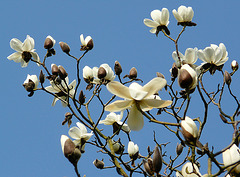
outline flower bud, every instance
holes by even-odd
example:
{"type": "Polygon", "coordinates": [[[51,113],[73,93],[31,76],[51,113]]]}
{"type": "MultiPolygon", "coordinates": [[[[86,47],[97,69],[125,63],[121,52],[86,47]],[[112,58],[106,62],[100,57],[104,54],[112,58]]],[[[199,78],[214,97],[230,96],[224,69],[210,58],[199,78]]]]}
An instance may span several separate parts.
{"type": "Polygon", "coordinates": [[[239,67],[238,62],[235,60],[233,60],[231,64],[231,67],[233,71],[237,71],[239,67]]]}
{"type": "Polygon", "coordinates": [[[117,61],[115,61],[115,63],[114,67],[115,73],[116,75],[120,75],[122,72],[122,68],[119,62],[117,61]]]}
{"type": "Polygon", "coordinates": [[[45,77],[41,69],[39,76],[39,80],[42,85],[45,81],[45,77]]]}
{"type": "Polygon", "coordinates": [[[59,42],[59,44],[61,48],[64,53],[69,54],[70,50],[70,48],[68,44],[64,42],[59,42]]]}
{"type": "Polygon", "coordinates": [[[224,82],[228,85],[230,85],[232,80],[231,77],[231,76],[226,70],[224,73],[224,82]]]}
{"type": "Polygon", "coordinates": [[[171,75],[174,79],[175,78],[178,76],[178,68],[176,64],[177,63],[173,63],[171,71],[171,75]]]}
{"type": "Polygon", "coordinates": [[[75,166],[80,158],[81,157],[81,153],[79,149],[75,147],[75,145],[72,140],[69,139],[66,135],[62,135],[61,138],[61,142],[62,150],[63,152],[65,157],[75,166]]]}
{"type": "Polygon", "coordinates": [[[157,145],[156,146],[154,150],[152,163],[153,165],[153,171],[157,173],[157,175],[160,171],[162,167],[162,155],[157,145]]]}
{"type": "Polygon", "coordinates": [[[63,80],[69,75],[67,73],[63,66],[59,65],[58,67],[58,71],[59,77],[63,80]]]}
{"type": "Polygon", "coordinates": [[[32,92],[36,89],[37,89],[37,87],[39,83],[38,79],[36,75],[29,75],[28,73],[27,78],[24,82],[23,85],[23,87],[27,90],[25,91],[32,92]]]}
{"type": "Polygon", "coordinates": [[[51,66],[52,74],[56,76],[58,76],[59,70],[57,65],[56,64],[52,64],[51,66]]]}
{"type": "Polygon", "coordinates": [[[104,167],[104,162],[97,159],[95,160],[94,160],[93,164],[99,169],[103,169],[104,167]]]}
{"type": "Polygon", "coordinates": [[[153,176],[154,172],[152,168],[153,168],[152,163],[152,159],[150,158],[146,159],[148,160],[143,159],[143,165],[146,172],[151,176],[153,176]]]}
{"type": "Polygon", "coordinates": [[[135,144],[131,141],[129,141],[128,146],[128,153],[131,159],[136,160],[138,158],[139,152],[139,148],[137,144],[133,145],[135,144]]]}
{"type": "Polygon", "coordinates": [[[178,82],[181,88],[188,89],[192,89],[196,87],[197,83],[197,75],[196,71],[187,64],[184,64],[179,71],[178,78],[178,82]]]}
{"type": "Polygon", "coordinates": [[[102,67],[99,67],[98,71],[97,75],[98,73],[97,77],[100,79],[103,79],[107,74],[106,70],[102,67]]]}
{"type": "Polygon", "coordinates": [[[82,90],[81,89],[79,96],[79,101],[81,105],[83,105],[85,101],[85,97],[86,99],[85,95],[84,95],[82,90]]]}
{"type": "Polygon", "coordinates": [[[137,77],[137,71],[135,67],[132,67],[129,74],[129,78],[132,79],[136,79],[137,77]]]}
{"type": "Polygon", "coordinates": [[[176,151],[177,155],[180,155],[182,153],[183,149],[183,147],[181,143],[179,144],[177,144],[176,151]]]}
{"type": "Polygon", "coordinates": [[[56,41],[49,35],[50,36],[47,36],[44,43],[44,47],[45,49],[49,49],[53,48],[54,44],[55,46],[56,41]]]}
{"type": "Polygon", "coordinates": [[[91,37],[92,36],[87,36],[84,40],[83,34],[80,35],[80,40],[82,44],[81,47],[81,49],[79,50],[83,51],[87,50],[91,50],[93,47],[94,46],[93,41],[91,37]]]}
{"type": "Polygon", "coordinates": [[[196,125],[194,121],[190,118],[186,116],[184,121],[183,119],[181,122],[182,133],[186,141],[191,144],[195,145],[197,137],[198,137],[198,130],[196,125]]]}

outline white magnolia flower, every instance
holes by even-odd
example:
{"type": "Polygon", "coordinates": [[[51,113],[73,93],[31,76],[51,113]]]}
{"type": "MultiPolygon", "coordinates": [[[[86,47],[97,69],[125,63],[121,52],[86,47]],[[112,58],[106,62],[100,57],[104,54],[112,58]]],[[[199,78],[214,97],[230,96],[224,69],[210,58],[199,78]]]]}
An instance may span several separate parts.
{"type": "Polygon", "coordinates": [[[198,76],[198,75],[195,69],[193,69],[190,65],[186,64],[185,64],[179,69],[178,74],[178,84],[179,84],[181,88],[188,89],[190,90],[193,89],[197,86],[198,76]]]}
{"type": "Polygon", "coordinates": [[[61,139],[60,139],[62,150],[63,154],[64,152],[65,143],[67,140],[71,140],[65,135],[61,135],[61,139]]]}
{"type": "Polygon", "coordinates": [[[210,70],[209,70],[211,74],[215,74],[214,73],[216,69],[216,68],[213,67],[221,67],[228,59],[228,53],[224,44],[222,43],[220,43],[219,46],[215,45],[216,44],[211,44],[210,47],[207,47],[203,50],[198,50],[198,58],[202,60],[204,62],[198,67],[201,67],[206,64],[210,64],[210,70]]]}
{"type": "Polygon", "coordinates": [[[155,34],[158,35],[159,31],[161,31],[163,28],[168,35],[170,34],[170,33],[167,28],[167,27],[169,23],[169,12],[167,8],[162,8],[162,11],[158,10],[153,10],[150,15],[153,20],[148,19],[144,19],[144,24],[147,26],[153,28],[150,31],[150,32],[155,34]]]}
{"type": "Polygon", "coordinates": [[[178,172],[176,172],[176,177],[199,177],[199,175],[202,176],[201,173],[200,173],[198,168],[196,164],[192,164],[191,162],[187,162],[182,168],[182,172],[181,170],[182,175],[178,172]],[[196,173],[192,173],[194,172],[194,169],[196,173]]]}
{"type": "Polygon", "coordinates": [[[62,79],[60,84],[55,81],[54,80],[50,81],[51,86],[46,87],[45,89],[50,92],[53,93],[55,93],[57,97],[54,97],[54,99],[52,103],[52,106],[55,106],[56,102],[60,97],[63,100],[65,100],[65,102],[63,101],[61,101],[64,108],[65,107],[67,106],[66,102],[68,97],[67,98],[67,93],[69,93],[69,96],[72,98],[75,92],[76,80],[72,81],[69,85],[69,80],[67,76],[64,83],[64,79],[63,81],[62,79]]]}
{"type": "Polygon", "coordinates": [[[195,142],[196,138],[197,140],[198,134],[198,129],[195,123],[190,117],[186,116],[184,121],[183,119],[180,124],[181,124],[182,132],[183,135],[186,141],[190,143],[193,142],[195,142]]]}
{"type": "MultiPolygon", "coordinates": [[[[228,166],[237,162],[240,161],[240,149],[235,145],[237,144],[233,144],[231,147],[222,153],[224,166],[228,166]]],[[[231,170],[231,171],[233,174],[238,174],[239,176],[240,172],[240,164],[238,165],[232,170],[230,169],[232,169],[233,166],[228,167],[227,170],[231,170]]]]}
{"type": "Polygon", "coordinates": [[[135,144],[131,141],[129,141],[128,146],[128,153],[131,158],[133,158],[137,153],[137,156],[139,152],[139,148],[137,144],[135,144]]]}
{"type": "Polygon", "coordinates": [[[123,112],[120,113],[122,114],[117,115],[116,113],[112,112],[110,113],[109,113],[105,119],[106,120],[102,120],[98,123],[100,124],[109,125],[114,125],[112,124],[117,123],[120,127],[122,124],[122,130],[124,130],[126,132],[130,132],[130,129],[127,124],[124,123],[123,125],[123,122],[121,120],[123,116],[123,112]]]}
{"type": "Polygon", "coordinates": [[[78,122],[77,123],[76,122],[77,126],[78,127],[74,127],[70,128],[69,132],[68,132],[70,137],[71,137],[76,140],[73,141],[76,146],[80,146],[81,147],[81,151],[84,151],[86,141],[88,141],[91,137],[93,135],[92,131],[91,133],[87,133],[87,129],[86,128],[82,123],[78,122]]]}
{"type": "Polygon", "coordinates": [[[197,53],[198,49],[196,48],[192,49],[194,48],[187,48],[185,52],[185,54],[184,56],[181,52],[177,52],[179,53],[180,61],[179,60],[178,55],[177,57],[177,53],[175,50],[172,54],[172,58],[175,60],[176,66],[179,68],[180,67],[182,63],[192,65],[190,66],[194,66],[194,64],[197,60],[197,53]]]}
{"type": "Polygon", "coordinates": [[[87,36],[84,40],[84,37],[82,33],[80,36],[80,40],[82,44],[81,47],[80,51],[81,50],[91,50],[93,47],[93,41],[91,37],[92,36],[87,36]]]}
{"type": "Polygon", "coordinates": [[[92,82],[94,78],[93,73],[93,68],[92,70],[89,66],[85,66],[83,69],[83,76],[84,80],[88,83],[92,82]]]}
{"type": "Polygon", "coordinates": [[[106,73],[104,77],[103,78],[104,80],[109,82],[114,80],[115,78],[114,72],[113,71],[111,67],[107,64],[103,64],[98,68],[99,67],[94,67],[93,70],[93,75],[95,78],[93,82],[93,83],[98,84],[100,83],[99,74],[99,68],[103,68],[104,69],[106,73]]]}
{"type": "Polygon", "coordinates": [[[152,94],[153,95],[164,87],[167,83],[165,79],[158,77],[156,77],[146,84],[147,85],[142,86],[137,83],[133,83],[128,87],[127,87],[120,83],[115,81],[113,81],[107,84],[107,88],[111,93],[116,95],[117,96],[126,99],[124,100],[118,100],[106,106],[105,109],[106,111],[115,112],[121,111],[130,108],[130,111],[128,117],[128,122],[127,120],[128,125],[131,130],[138,130],[142,129],[144,122],[142,113],[138,110],[137,105],[140,106],[141,110],[144,111],[148,111],[154,108],[162,108],[168,106],[173,102],[168,100],[167,101],[158,99],[152,98],[152,94]]]}
{"type": "Polygon", "coordinates": [[[28,73],[27,78],[24,82],[23,85],[30,84],[28,83],[34,84],[32,86],[32,90],[36,90],[38,86],[39,82],[38,77],[35,75],[29,75],[28,73]]]}
{"type": "Polygon", "coordinates": [[[11,48],[14,50],[16,50],[16,52],[12,54],[7,57],[10,60],[12,60],[16,62],[16,63],[20,63],[21,61],[21,66],[24,67],[26,67],[31,59],[33,58],[33,60],[39,62],[40,60],[39,56],[38,55],[35,51],[34,46],[34,38],[33,40],[28,34],[24,42],[22,43],[19,39],[15,38],[11,39],[10,44],[11,48]]]}
{"type": "Polygon", "coordinates": [[[178,11],[175,10],[175,8],[172,12],[177,21],[181,23],[182,22],[191,22],[194,14],[192,7],[188,7],[181,5],[178,9],[178,11]]]}

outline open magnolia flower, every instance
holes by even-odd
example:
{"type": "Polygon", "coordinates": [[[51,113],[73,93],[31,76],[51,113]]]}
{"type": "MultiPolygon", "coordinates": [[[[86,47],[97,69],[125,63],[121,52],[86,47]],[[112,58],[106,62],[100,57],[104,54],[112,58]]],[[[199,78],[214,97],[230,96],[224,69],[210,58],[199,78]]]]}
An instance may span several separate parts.
{"type": "Polygon", "coordinates": [[[178,172],[176,172],[176,177],[197,177],[202,176],[201,173],[200,173],[198,168],[197,165],[190,162],[187,162],[182,168],[182,172],[181,170],[182,175],[178,172]]]}
{"type": "MultiPolygon", "coordinates": [[[[231,147],[222,153],[224,166],[228,166],[237,162],[240,161],[240,150],[235,143],[231,147]]],[[[236,174],[234,175],[238,174],[239,176],[240,172],[240,165],[238,162],[239,165],[238,165],[232,169],[232,168],[234,165],[227,168],[228,172],[229,171],[231,170],[231,174],[236,174]]]]}
{"type": "Polygon", "coordinates": [[[11,39],[10,44],[11,48],[14,50],[16,50],[16,52],[7,57],[10,60],[12,60],[16,62],[17,63],[21,63],[22,68],[23,67],[26,67],[31,59],[38,62],[40,61],[40,59],[38,55],[35,51],[34,46],[34,39],[27,35],[27,36],[24,42],[22,43],[19,39],[15,38],[11,39]]]}
{"type": "Polygon", "coordinates": [[[144,24],[147,26],[153,28],[150,31],[150,32],[155,34],[158,35],[158,33],[162,30],[164,30],[169,36],[170,32],[167,27],[169,23],[169,12],[167,8],[162,8],[162,11],[158,10],[153,10],[151,13],[151,17],[153,20],[148,19],[144,19],[144,24]]]}
{"type": "Polygon", "coordinates": [[[45,89],[50,92],[53,93],[55,93],[56,97],[55,95],[54,99],[52,103],[52,106],[55,106],[57,99],[58,101],[60,97],[61,98],[62,106],[65,107],[67,106],[67,93],[69,93],[69,97],[73,97],[73,96],[75,92],[76,80],[72,81],[69,85],[69,80],[67,76],[64,83],[64,80],[61,80],[60,84],[59,82],[55,80],[50,81],[51,86],[46,87],[45,89]],[[62,101],[63,100],[65,101],[62,101]]]}
{"type": "Polygon", "coordinates": [[[180,61],[179,60],[178,55],[177,57],[177,53],[175,50],[172,54],[172,58],[173,58],[175,62],[177,67],[179,68],[181,65],[182,64],[188,64],[192,66],[190,67],[194,67],[194,64],[197,60],[197,53],[198,49],[196,48],[192,49],[194,48],[187,48],[185,52],[185,54],[184,56],[181,52],[177,52],[179,53],[180,61]]]}
{"type": "Polygon", "coordinates": [[[102,120],[98,123],[100,124],[109,125],[113,125],[113,130],[114,134],[116,130],[117,131],[122,124],[122,130],[126,132],[130,132],[130,129],[127,124],[124,123],[124,125],[122,121],[121,123],[121,120],[123,116],[123,112],[122,111],[120,115],[115,114],[117,113],[112,112],[110,113],[109,113],[105,119],[106,120],[102,120]]]}
{"type": "Polygon", "coordinates": [[[198,50],[198,55],[199,59],[200,59],[205,63],[203,63],[198,67],[208,70],[209,68],[209,72],[212,74],[214,74],[217,68],[218,69],[220,70],[225,62],[228,60],[228,53],[224,44],[222,43],[220,43],[219,46],[215,45],[216,44],[211,44],[210,47],[207,47],[203,50],[198,50]]]}
{"type": "Polygon", "coordinates": [[[91,50],[92,49],[94,44],[93,45],[93,41],[91,37],[92,36],[87,36],[84,40],[84,37],[82,33],[80,36],[80,40],[82,44],[81,47],[80,51],[81,50],[82,51],[87,50],[91,50]]]}
{"type": "Polygon", "coordinates": [[[155,98],[153,95],[163,88],[166,84],[167,83],[165,79],[158,77],[156,77],[146,84],[147,85],[142,86],[137,83],[133,83],[128,87],[127,87],[120,83],[115,81],[113,81],[107,84],[107,89],[113,94],[117,96],[126,99],[124,100],[118,100],[106,106],[105,109],[106,111],[115,112],[121,111],[130,108],[130,111],[128,117],[128,122],[127,120],[128,125],[131,130],[137,130],[135,131],[142,129],[142,128],[144,124],[143,116],[141,112],[138,108],[138,107],[143,111],[148,111],[154,108],[162,108],[168,106],[173,102],[169,100],[167,100],[167,101],[155,98]]]}
{"type": "Polygon", "coordinates": [[[102,79],[108,82],[112,81],[116,78],[115,77],[114,73],[111,67],[107,64],[103,64],[98,68],[99,67],[94,67],[93,70],[93,75],[95,78],[93,82],[93,83],[98,84],[99,84],[101,79],[102,79]]]}
{"type": "Polygon", "coordinates": [[[85,145],[86,141],[88,141],[91,137],[93,135],[92,131],[91,133],[87,133],[87,129],[86,128],[82,123],[78,122],[77,123],[76,122],[77,126],[78,127],[74,127],[70,128],[69,132],[68,132],[70,137],[71,137],[76,140],[72,141],[74,142],[75,146],[79,146],[82,153],[84,152],[85,145]]]}
{"type": "Polygon", "coordinates": [[[188,7],[181,5],[178,9],[178,11],[175,10],[175,8],[172,12],[174,16],[178,22],[178,25],[187,26],[196,26],[196,24],[192,22],[191,23],[194,13],[192,7],[188,7]]]}

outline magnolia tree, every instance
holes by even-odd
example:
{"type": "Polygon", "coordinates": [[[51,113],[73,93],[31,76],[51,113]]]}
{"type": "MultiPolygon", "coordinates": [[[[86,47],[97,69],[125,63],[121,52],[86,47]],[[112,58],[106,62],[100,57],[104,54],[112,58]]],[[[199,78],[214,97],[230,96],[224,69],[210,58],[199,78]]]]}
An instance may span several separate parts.
{"type": "Polygon", "coordinates": [[[102,155],[103,160],[96,159],[93,163],[97,169],[105,170],[112,168],[116,169],[117,174],[124,176],[133,176],[137,174],[145,176],[190,176],[194,177],[201,176],[218,176],[222,174],[230,176],[240,176],[240,168],[239,131],[237,117],[239,113],[240,104],[237,97],[231,90],[231,78],[238,69],[238,64],[235,60],[231,62],[232,71],[223,71],[224,64],[228,61],[228,53],[223,42],[218,45],[212,44],[201,50],[197,48],[187,48],[183,55],[178,49],[178,42],[182,34],[187,28],[197,26],[192,20],[194,13],[191,7],[180,6],[177,10],[172,11],[177,23],[182,29],[176,38],[170,37],[169,22],[169,10],[165,8],[151,11],[151,19],[143,19],[145,25],[152,28],[150,32],[157,36],[161,33],[173,42],[176,50],[172,52],[173,64],[170,70],[171,80],[167,81],[163,74],[157,72],[157,76],[142,86],[142,81],[137,75],[137,70],[133,67],[128,74],[122,74],[122,65],[116,60],[113,70],[108,64],[103,64],[98,67],[80,66],[81,61],[94,47],[93,39],[89,36],[80,36],[82,56],[78,57],[71,55],[70,46],[64,42],[58,42],[63,52],[76,61],[76,80],[69,82],[68,74],[64,67],[53,63],[49,69],[45,63],[55,53],[54,46],[56,42],[51,36],[47,36],[44,45],[47,54],[41,61],[34,48],[34,39],[28,35],[23,43],[14,37],[10,42],[10,47],[17,51],[10,55],[7,59],[20,63],[22,67],[27,67],[30,62],[34,62],[42,68],[39,75],[28,75],[23,85],[31,98],[38,91],[42,91],[53,97],[52,107],[59,100],[63,107],[67,107],[69,112],[66,113],[62,125],[67,123],[69,128],[68,135],[61,135],[60,141],[62,150],[64,155],[74,167],[77,176],[80,177],[80,171],[77,166],[78,162],[87,150],[94,145],[102,155]],[[231,143],[220,151],[216,151],[205,142],[200,142],[200,138],[208,120],[209,105],[217,107],[219,120],[223,121],[226,126],[231,126],[234,131],[231,143]],[[166,127],[166,134],[174,134],[176,138],[168,142],[178,142],[174,158],[167,149],[168,143],[164,143],[153,134],[153,141],[157,146],[140,149],[131,136],[131,132],[141,130],[144,125],[144,119],[153,124],[166,127]],[[202,79],[207,72],[214,76],[217,71],[222,75],[222,81],[218,85],[216,90],[207,90],[202,79]],[[201,117],[189,117],[191,100],[194,93],[203,105],[201,117]],[[229,92],[235,103],[233,113],[226,113],[222,107],[222,97],[225,92],[229,92]],[[90,106],[94,99],[102,110],[98,116],[90,106]],[[202,163],[207,164],[207,174],[202,174],[199,161],[204,158],[208,160],[202,163]],[[162,100],[159,95],[160,90],[169,96],[167,100],[162,100]],[[161,116],[169,117],[168,122],[160,121],[161,116]],[[76,126],[71,127],[72,119],[77,119],[76,126]],[[109,128],[113,130],[110,135],[103,130],[109,128]],[[203,62],[199,66],[195,64],[198,59],[203,62]],[[150,111],[157,108],[156,116],[150,111]],[[109,94],[101,94],[103,90],[107,90],[109,94]],[[90,97],[85,96],[86,92],[92,93],[90,97]],[[99,128],[99,124],[104,124],[104,129],[99,128]],[[222,161],[219,161],[219,156],[222,156],[222,161]]]}

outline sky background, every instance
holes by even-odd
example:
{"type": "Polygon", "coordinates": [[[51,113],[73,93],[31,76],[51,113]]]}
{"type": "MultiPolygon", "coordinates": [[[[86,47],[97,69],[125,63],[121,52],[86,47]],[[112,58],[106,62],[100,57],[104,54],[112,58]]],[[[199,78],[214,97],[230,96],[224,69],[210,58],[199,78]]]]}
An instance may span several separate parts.
{"type": "MultiPolygon", "coordinates": [[[[60,125],[68,108],[63,108],[59,101],[54,108],[51,104],[53,98],[41,91],[36,93],[30,99],[22,85],[28,74],[39,74],[41,68],[31,62],[27,68],[21,68],[20,64],[8,60],[7,57],[15,51],[10,48],[9,43],[12,38],[17,38],[24,42],[27,34],[34,38],[36,51],[42,60],[46,52],[43,46],[46,36],[51,35],[57,42],[55,49],[57,53],[54,57],[48,59],[47,64],[48,68],[52,63],[64,66],[68,72],[70,82],[76,78],[75,61],[64,54],[57,43],[63,41],[68,43],[71,48],[71,54],[78,57],[83,53],[79,51],[81,45],[79,38],[80,34],[91,35],[94,42],[94,49],[85,56],[81,63],[81,69],[86,65],[92,67],[107,63],[113,68],[115,60],[119,61],[123,68],[123,75],[127,74],[132,67],[136,67],[138,71],[138,76],[146,83],[156,76],[156,71],[164,74],[170,84],[170,75],[169,70],[173,64],[172,53],[174,49],[174,44],[160,33],[158,38],[149,32],[150,28],[143,24],[143,18],[150,18],[151,11],[157,9],[168,8],[170,12],[170,21],[169,28],[171,32],[171,37],[175,38],[181,30],[171,12],[173,9],[177,9],[180,5],[191,6],[194,11],[193,22],[197,23],[197,27],[187,28],[181,37],[179,43],[179,49],[183,54],[187,48],[194,48],[203,49],[211,44],[225,43],[229,56],[229,60],[223,68],[231,73],[230,64],[233,59],[239,61],[239,23],[239,12],[240,1],[234,0],[227,2],[223,0],[182,1],[174,0],[147,0],[116,1],[112,0],[96,1],[70,0],[66,1],[46,0],[39,1],[23,0],[10,0],[2,2],[0,7],[1,27],[0,32],[1,53],[0,72],[2,83],[0,88],[2,99],[1,103],[0,148],[0,176],[9,177],[71,177],[76,176],[72,166],[62,154],[60,139],[61,134],[68,135],[68,127],[60,125]]],[[[209,121],[200,140],[204,145],[207,141],[210,147],[214,146],[216,151],[228,145],[231,141],[233,130],[223,124],[215,107],[210,107],[209,121]]],[[[132,140],[139,145],[141,154],[146,155],[148,145],[153,149],[155,145],[153,141],[153,132],[154,128],[159,143],[173,142],[164,149],[172,153],[174,157],[177,139],[162,126],[150,124],[145,120],[145,126],[140,132],[132,132],[132,140]]],[[[87,144],[85,152],[78,163],[80,175],[94,176],[98,174],[102,176],[116,176],[115,169],[105,170],[100,171],[92,165],[92,161],[98,158],[109,164],[108,158],[100,153],[96,153],[97,149],[87,144]]],[[[188,115],[192,118],[198,117],[202,118],[203,114],[202,104],[197,101],[199,95],[195,91],[188,115]]],[[[217,83],[222,81],[221,75],[217,72],[213,77],[206,73],[205,80],[208,90],[215,91],[217,83]]],[[[223,106],[228,114],[236,106],[228,94],[224,94],[223,106]]],[[[239,96],[239,71],[233,77],[232,87],[235,94],[239,96]]],[[[207,172],[205,159],[200,170],[203,175],[207,172]]],[[[170,99],[165,91],[160,91],[161,99],[170,99]]],[[[158,116],[162,120],[173,120],[169,117],[158,116]]],[[[112,127],[100,126],[110,132],[112,127]]],[[[85,89],[86,85],[83,81],[80,88],[85,89]]],[[[96,104],[91,107],[97,110],[98,105],[96,104]]],[[[126,141],[126,136],[122,136],[123,141],[126,141]]],[[[50,84],[46,80],[45,87],[50,84]]],[[[88,98],[89,93],[85,91],[88,98]]],[[[74,120],[72,126],[77,122],[74,120]]],[[[108,95],[107,100],[112,95],[108,95]]],[[[201,63],[200,59],[197,64],[201,63]]]]}

